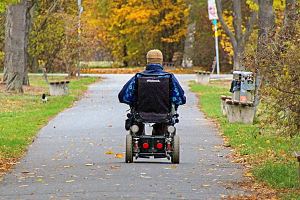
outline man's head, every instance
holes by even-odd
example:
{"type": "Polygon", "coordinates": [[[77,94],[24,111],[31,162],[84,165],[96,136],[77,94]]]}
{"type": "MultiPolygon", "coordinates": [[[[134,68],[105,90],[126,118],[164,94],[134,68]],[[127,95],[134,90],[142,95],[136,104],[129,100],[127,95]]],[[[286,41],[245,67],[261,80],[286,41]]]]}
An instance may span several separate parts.
{"type": "Polygon", "coordinates": [[[147,64],[161,64],[162,66],[163,62],[163,55],[161,51],[157,49],[153,49],[155,50],[150,50],[147,54],[147,64]]]}

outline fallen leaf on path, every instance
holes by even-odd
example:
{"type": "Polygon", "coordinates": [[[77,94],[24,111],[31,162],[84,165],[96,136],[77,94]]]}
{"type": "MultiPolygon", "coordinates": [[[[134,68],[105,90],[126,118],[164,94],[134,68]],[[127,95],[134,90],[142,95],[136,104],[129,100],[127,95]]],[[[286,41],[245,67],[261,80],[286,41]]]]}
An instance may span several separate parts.
{"type": "Polygon", "coordinates": [[[169,170],[172,169],[176,169],[178,167],[176,165],[172,165],[169,167],[163,169],[165,169],[169,170]]]}
{"type": "Polygon", "coordinates": [[[70,168],[72,166],[68,165],[65,165],[64,168],[70,168]]]}
{"type": "Polygon", "coordinates": [[[115,154],[111,149],[105,152],[106,155],[111,155],[115,154]]]}
{"type": "Polygon", "coordinates": [[[118,169],[122,166],[118,165],[114,165],[109,168],[113,169],[118,169]]]}
{"type": "Polygon", "coordinates": [[[93,163],[89,163],[85,164],[85,166],[93,166],[95,164],[93,163]]]}
{"type": "Polygon", "coordinates": [[[210,185],[208,184],[204,184],[201,186],[206,187],[210,187],[210,185]]]}
{"type": "Polygon", "coordinates": [[[226,143],[222,146],[226,147],[230,147],[232,146],[228,143],[226,143]]]}
{"type": "Polygon", "coordinates": [[[243,175],[247,177],[252,177],[254,175],[250,172],[248,172],[243,175]]]}
{"type": "Polygon", "coordinates": [[[44,179],[40,178],[35,181],[39,182],[43,182],[43,180],[44,179]]]}
{"type": "Polygon", "coordinates": [[[139,177],[147,179],[151,179],[153,177],[147,176],[140,175],[142,176],[139,177]]]}
{"type": "Polygon", "coordinates": [[[30,185],[21,185],[19,186],[20,188],[24,187],[28,187],[30,185]]]}
{"type": "Polygon", "coordinates": [[[115,156],[115,158],[119,158],[120,159],[124,158],[124,154],[122,153],[117,153],[115,156]]]}

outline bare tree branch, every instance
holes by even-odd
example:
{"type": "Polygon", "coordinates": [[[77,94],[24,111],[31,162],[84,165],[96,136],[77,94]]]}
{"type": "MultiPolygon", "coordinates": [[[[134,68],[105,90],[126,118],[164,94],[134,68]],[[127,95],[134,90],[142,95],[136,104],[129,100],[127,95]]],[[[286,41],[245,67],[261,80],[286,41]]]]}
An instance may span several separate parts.
{"type": "Polygon", "coordinates": [[[258,19],[258,13],[255,11],[253,11],[248,22],[246,27],[246,31],[243,36],[242,39],[242,43],[245,44],[248,40],[250,36],[253,31],[253,29],[258,19]]]}
{"type": "Polygon", "coordinates": [[[44,27],[47,23],[48,19],[51,15],[54,11],[55,12],[60,4],[58,3],[63,3],[59,1],[61,0],[55,0],[48,10],[46,15],[43,21],[41,22],[40,26],[36,29],[37,31],[38,32],[44,28],[44,27]]]}
{"type": "Polygon", "coordinates": [[[216,0],[216,4],[217,8],[218,16],[222,26],[225,32],[229,37],[234,48],[238,47],[237,46],[237,41],[234,34],[229,28],[224,19],[222,14],[223,12],[221,0],[216,0]]]}
{"type": "Polygon", "coordinates": [[[295,95],[299,96],[300,94],[300,93],[288,91],[289,90],[285,90],[274,85],[272,85],[275,89],[283,93],[294,95],[295,95]]]}
{"type": "Polygon", "coordinates": [[[282,32],[289,32],[293,30],[289,30],[294,28],[295,20],[296,22],[298,12],[297,11],[297,4],[296,0],[286,0],[286,7],[284,13],[284,18],[283,23],[282,32]]]}

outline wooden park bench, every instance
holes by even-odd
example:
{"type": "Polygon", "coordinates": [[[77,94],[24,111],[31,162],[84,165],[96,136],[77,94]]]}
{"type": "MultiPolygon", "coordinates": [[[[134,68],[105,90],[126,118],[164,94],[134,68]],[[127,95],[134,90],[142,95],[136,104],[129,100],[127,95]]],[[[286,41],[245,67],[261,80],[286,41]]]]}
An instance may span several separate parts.
{"type": "Polygon", "coordinates": [[[230,123],[239,122],[247,124],[252,124],[254,119],[255,112],[255,108],[253,103],[251,102],[245,102],[235,101],[231,99],[226,99],[225,102],[225,109],[227,118],[230,123]]]}
{"type": "Polygon", "coordinates": [[[174,62],[163,62],[163,66],[166,67],[173,67],[171,68],[175,67],[175,66],[174,62]]]}
{"type": "Polygon", "coordinates": [[[196,75],[196,83],[202,84],[205,85],[209,84],[210,78],[210,74],[211,74],[210,72],[202,71],[195,71],[196,75]]]}
{"type": "Polygon", "coordinates": [[[225,117],[227,115],[226,104],[226,102],[225,104],[226,100],[231,100],[232,98],[233,97],[223,95],[222,94],[220,98],[221,100],[221,107],[222,113],[225,117]]]}
{"type": "Polygon", "coordinates": [[[58,81],[56,82],[49,82],[50,95],[53,96],[60,96],[67,95],[69,94],[69,90],[68,83],[69,85],[70,81],[58,81]]]}
{"type": "Polygon", "coordinates": [[[45,68],[43,68],[43,75],[45,80],[49,87],[50,96],[60,96],[67,95],[69,94],[69,90],[68,83],[69,85],[70,81],[59,81],[49,82],[48,79],[47,73],[45,68]]]}

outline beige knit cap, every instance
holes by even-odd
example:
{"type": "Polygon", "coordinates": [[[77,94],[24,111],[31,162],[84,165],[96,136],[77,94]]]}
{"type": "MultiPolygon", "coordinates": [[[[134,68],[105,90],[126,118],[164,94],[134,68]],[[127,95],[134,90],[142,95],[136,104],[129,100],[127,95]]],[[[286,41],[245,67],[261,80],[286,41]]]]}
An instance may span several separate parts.
{"type": "Polygon", "coordinates": [[[163,55],[161,51],[157,49],[153,49],[155,50],[150,50],[147,54],[147,64],[163,64],[163,55]]]}

